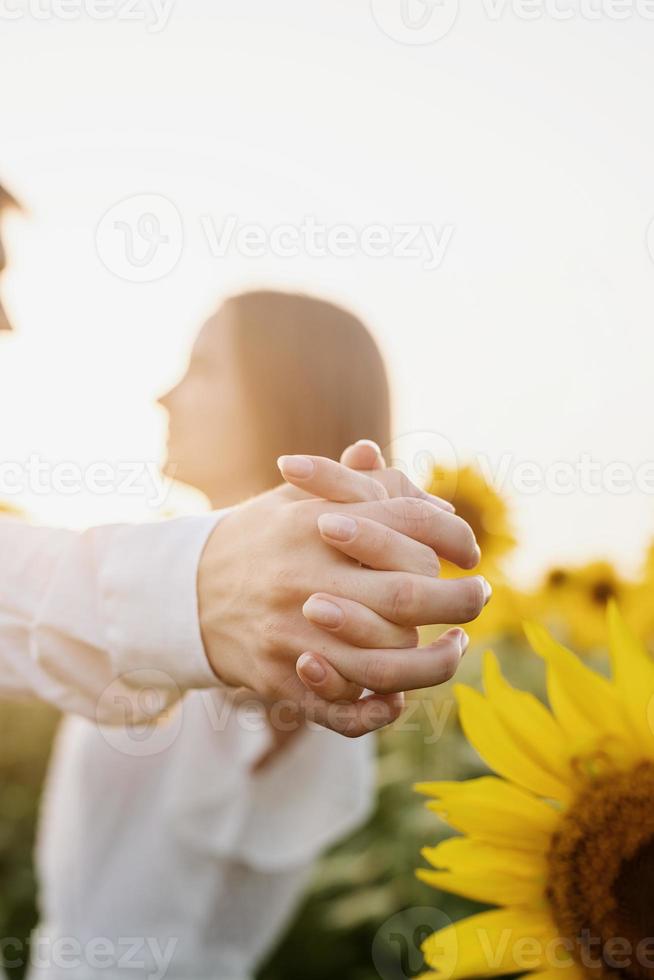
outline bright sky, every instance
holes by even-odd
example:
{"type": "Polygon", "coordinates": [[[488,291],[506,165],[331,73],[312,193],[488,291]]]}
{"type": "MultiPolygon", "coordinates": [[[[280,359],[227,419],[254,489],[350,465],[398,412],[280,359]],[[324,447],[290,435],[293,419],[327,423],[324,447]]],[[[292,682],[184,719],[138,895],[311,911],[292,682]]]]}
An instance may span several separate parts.
{"type": "MultiPolygon", "coordinates": [[[[396,390],[397,433],[445,433],[452,449],[438,436],[400,439],[398,454],[409,462],[424,443],[464,461],[482,455],[511,499],[522,545],[514,569],[530,576],[549,562],[607,554],[626,568],[635,567],[654,528],[654,476],[651,404],[654,385],[654,264],[647,247],[648,226],[654,215],[654,131],[652,115],[654,20],[645,19],[645,0],[620,0],[626,20],[613,19],[611,2],[599,0],[543,0],[542,17],[526,20],[517,1],[467,0],[447,35],[432,41],[430,12],[421,0],[409,0],[405,12],[426,15],[424,29],[402,27],[400,0],[173,0],[173,5],[134,0],[62,0],[73,19],[61,19],[61,0],[0,0],[0,90],[3,94],[0,174],[31,211],[9,225],[12,267],[4,293],[19,332],[0,341],[0,412],[3,459],[125,463],[160,458],[165,421],[153,398],[177,377],[201,321],[224,294],[261,284],[302,287],[349,304],[372,325],[388,357],[396,390]],[[326,253],[303,226],[307,219],[345,234],[350,257],[326,253]],[[528,494],[521,464],[531,462],[573,492],[557,493],[542,483],[528,494]],[[269,237],[281,224],[295,230],[294,257],[283,256],[269,237]],[[368,240],[353,246],[347,235],[376,235],[380,229],[391,255],[376,257],[368,240]],[[588,477],[552,467],[585,458],[595,467],[588,477]],[[402,257],[397,246],[408,225],[419,253],[402,257]],[[134,264],[126,260],[130,225],[145,213],[133,243],[134,264]],[[152,230],[169,238],[148,266],[152,230]],[[599,488],[602,477],[628,485],[626,494],[599,488]],[[219,240],[231,220],[237,229],[220,255],[219,240]],[[243,240],[243,226],[256,226],[253,239],[243,240]],[[94,19],[95,3],[112,17],[94,19]]],[[[153,509],[140,494],[32,493],[20,497],[36,519],[71,525],[147,517],[153,509]]],[[[455,0],[444,0],[431,11],[441,29],[456,12],[455,0]]],[[[186,498],[168,507],[199,506],[186,498]]]]}

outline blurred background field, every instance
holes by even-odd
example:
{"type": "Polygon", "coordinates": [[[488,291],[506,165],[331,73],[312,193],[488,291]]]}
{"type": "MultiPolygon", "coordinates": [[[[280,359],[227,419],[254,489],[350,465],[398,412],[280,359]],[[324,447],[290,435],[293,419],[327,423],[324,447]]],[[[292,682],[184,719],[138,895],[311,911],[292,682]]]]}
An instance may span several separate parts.
{"type": "MultiPolygon", "coordinates": [[[[260,974],[261,980],[332,980],[336,975],[351,980],[406,980],[422,971],[419,942],[435,926],[429,911],[455,921],[471,909],[471,903],[425,886],[414,877],[414,869],[422,864],[420,850],[450,834],[445,824],[424,806],[424,799],[413,790],[413,783],[438,779],[466,779],[486,771],[461,733],[452,682],[433,690],[411,695],[406,715],[379,736],[378,805],[368,824],[322,859],[300,914],[260,974]],[[401,910],[410,910],[401,922],[396,919],[401,910]]],[[[516,547],[508,504],[470,467],[456,472],[434,471],[430,487],[454,499],[458,512],[471,522],[484,553],[482,569],[494,584],[495,596],[476,624],[468,628],[473,639],[456,679],[479,687],[482,653],[490,645],[498,653],[507,679],[545,699],[542,664],[530,650],[522,633],[522,620],[532,618],[544,623],[600,671],[606,668],[606,656],[603,648],[605,608],[610,597],[618,600],[628,620],[652,646],[653,551],[645,549],[640,577],[627,581],[605,560],[593,560],[581,568],[550,568],[539,586],[523,592],[505,575],[505,564],[516,547]]],[[[57,717],[50,708],[29,704],[0,704],[0,928],[3,936],[25,940],[36,920],[32,851],[39,797],[57,717]]],[[[6,972],[18,980],[24,971],[18,967],[6,972]]],[[[443,574],[456,574],[445,566],[443,574]]]]}

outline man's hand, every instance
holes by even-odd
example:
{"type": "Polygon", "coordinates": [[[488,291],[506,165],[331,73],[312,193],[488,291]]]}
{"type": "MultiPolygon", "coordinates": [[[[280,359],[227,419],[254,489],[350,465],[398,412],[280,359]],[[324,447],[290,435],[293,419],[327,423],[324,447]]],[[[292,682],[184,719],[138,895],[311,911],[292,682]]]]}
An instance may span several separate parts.
{"type": "Polygon", "coordinates": [[[435,579],[438,563],[433,549],[464,568],[473,568],[480,554],[469,525],[413,487],[414,495],[391,499],[378,477],[391,481],[399,479],[392,470],[366,477],[333,463],[320,477],[332,498],[353,503],[318,500],[288,485],[275,489],[234,510],[217,526],[201,560],[198,586],[202,634],[209,660],[220,679],[234,688],[248,687],[265,701],[299,706],[307,717],[346,735],[359,735],[392,722],[402,710],[402,691],[435,685],[452,675],[463,651],[463,631],[451,631],[430,647],[417,650],[415,626],[435,622],[465,622],[478,616],[488,592],[480,576],[455,582],[435,579]],[[377,693],[351,704],[336,704],[306,689],[296,672],[296,661],[308,651],[326,657],[349,681],[350,698],[355,687],[368,687],[377,693]],[[336,633],[328,632],[302,616],[302,608],[311,595],[336,598],[345,613],[345,625],[336,633]],[[338,540],[338,550],[326,543],[334,515],[355,521],[357,532],[351,540],[338,540]],[[402,650],[388,650],[387,629],[393,628],[393,644],[402,650]],[[323,541],[315,528],[319,520],[327,533],[323,541]],[[385,641],[376,649],[376,635],[385,641]]]}

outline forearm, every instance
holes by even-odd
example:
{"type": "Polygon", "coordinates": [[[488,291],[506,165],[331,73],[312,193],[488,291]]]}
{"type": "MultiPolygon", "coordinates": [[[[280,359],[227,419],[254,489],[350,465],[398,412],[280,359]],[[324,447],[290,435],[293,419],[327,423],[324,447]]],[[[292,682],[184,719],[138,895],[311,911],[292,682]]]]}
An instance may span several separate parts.
{"type": "Polygon", "coordinates": [[[129,703],[131,718],[135,720],[144,707],[138,695],[143,689],[155,690],[163,708],[190,688],[208,687],[218,683],[205,656],[199,631],[197,605],[197,570],[201,554],[218,517],[214,515],[155,524],[98,528],[82,533],[31,527],[15,521],[0,521],[0,551],[3,557],[0,572],[0,694],[36,696],[66,710],[108,722],[124,720],[125,705],[129,703]]]}

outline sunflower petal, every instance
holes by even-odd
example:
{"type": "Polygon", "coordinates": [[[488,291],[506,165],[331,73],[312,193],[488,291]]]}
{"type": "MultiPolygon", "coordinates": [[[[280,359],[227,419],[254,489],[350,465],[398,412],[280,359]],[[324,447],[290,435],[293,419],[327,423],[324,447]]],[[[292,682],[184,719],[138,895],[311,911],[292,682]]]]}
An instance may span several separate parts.
{"type": "Polygon", "coordinates": [[[602,745],[609,739],[617,740],[628,744],[634,742],[626,723],[616,689],[608,680],[586,667],[574,653],[553,639],[547,631],[538,624],[528,623],[524,628],[531,646],[547,663],[548,695],[554,714],[569,740],[571,754],[577,754],[602,745]]]}
{"type": "Polygon", "coordinates": [[[417,784],[416,790],[435,799],[426,804],[455,829],[490,843],[523,851],[535,851],[544,853],[549,849],[552,835],[561,819],[553,807],[521,789],[496,777],[486,776],[458,783],[447,781],[417,784]]]}
{"type": "Polygon", "coordinates": [[[491,703],[478,692],[464,685],[456,685],[455,690],[459,706],[461,724],[469,741],[489,766],[501,775],[538,795],[566,802],[572,796],[569,784],[549,773],[530,755],[529,749],[508,730],[491,703]]]}
{"type": "Polygon", "coordinates": [[[502,871],[523,878],[530,878],[546,872],[546,854],[535,851],[531,854],[508,847],[501,847],[472,837],[453,837],[440,842],[437,846],[423,848],[422,853],[434,868],[464,873],[477,872],[481,873],[502,871]]]}
{"type": "Polygon", "coordinates": [[[608,618],[610,649],[612,668],[615,685],[624,703],[626,713],[637,734],[649,752],[652,751],[654,715],[654,663],[644,646],[631,631],[622,617],[615,602],[611,600],[608,607],[608,618]]]}
{"type": "Polygon", "coordinates": [[[581,968],[572,960],[568,962],[558,963],[556,967],[536,973],[532,973],[518,980],[586,980],[586,976],[581,968]]]}
{"type": "Polygon", "coordinates": [[[535,763],[563,782],[569,781],[570,775],[569,755],[563,731],[545,706],[531,693],[514,689],[503,677],[496,657],[489,651],[484,658],[484,684],[487,696],[505,727],[530,755],[535,763]]]}
{"type": "Polygon", "coordinates": [[[431,887],[462,896],[469,899],[487,904],[518,907],[536,907],[543,902],[544,883],[515,878],[502,872],[486,873],[481,878],[478,873],[462,874],[455,874],[451,872],[426,869],[417,869],[416,874],[417,878],[431,887]]]}
{"type": "Polygon", "coordinates": [[[536,852],[531,853],[509,848],[501,848],[483,841],[467,838],[451,838],[432,848],[424,848],[422,854],[436,870],[419,869],[416,873],[419,878],[431,886],[489,904],[521,906],[537,906],[542,902],[547,878],[547,867],[545,854],[536,852]]]}
{"type": "Polygon", "coordinates": [[[556,940],[558,933],[548,914],[515,909],[499,909],[478,914],[446,927],[428,937],[422,946],[427,964],[445,980],[458,980],[458,978],[487,977],[532,970],[551,965],[547,943],[556,940]]]}

